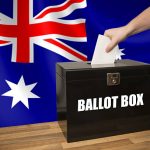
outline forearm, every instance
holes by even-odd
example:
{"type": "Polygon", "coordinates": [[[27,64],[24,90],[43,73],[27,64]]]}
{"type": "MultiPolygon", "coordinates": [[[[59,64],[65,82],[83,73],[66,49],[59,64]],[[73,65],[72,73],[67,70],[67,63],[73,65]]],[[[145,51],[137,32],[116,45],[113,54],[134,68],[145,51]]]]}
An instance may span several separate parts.
{"type": "Polygon", "coordinates": [[[146,30],[150,29],[150,7],[145,10],[130,22],[125,26],[127,32],[127,36],[130,36],[146,30]]]}

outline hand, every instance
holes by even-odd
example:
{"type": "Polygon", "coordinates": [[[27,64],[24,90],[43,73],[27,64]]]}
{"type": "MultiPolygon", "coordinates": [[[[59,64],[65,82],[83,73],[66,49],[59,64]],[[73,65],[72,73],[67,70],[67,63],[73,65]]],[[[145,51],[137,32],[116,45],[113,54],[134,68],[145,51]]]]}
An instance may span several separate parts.
{"type": "Polygon", "coordinates": [[[115,28],[106,30],[104,34],[106,36],[110,38],[111,40],[110,44],[106,47],[106,52],[110,52],[117,44],[124,40],[128,37],[128,30],[126,26],[122,26],[124,27],[115,28]]]}

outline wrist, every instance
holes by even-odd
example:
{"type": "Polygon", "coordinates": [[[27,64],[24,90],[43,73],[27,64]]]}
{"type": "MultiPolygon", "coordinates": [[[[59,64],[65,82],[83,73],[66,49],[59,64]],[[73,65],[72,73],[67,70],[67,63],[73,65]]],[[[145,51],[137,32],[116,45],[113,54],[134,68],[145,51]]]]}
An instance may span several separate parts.
{"type": "Polygon", "coordinates": [[[133,23],[132,22],[128,23],[125,27],[124,25],[126,36],[128,37],[134,34],[135,34],[136,30],[136,29],[133,23]]]}

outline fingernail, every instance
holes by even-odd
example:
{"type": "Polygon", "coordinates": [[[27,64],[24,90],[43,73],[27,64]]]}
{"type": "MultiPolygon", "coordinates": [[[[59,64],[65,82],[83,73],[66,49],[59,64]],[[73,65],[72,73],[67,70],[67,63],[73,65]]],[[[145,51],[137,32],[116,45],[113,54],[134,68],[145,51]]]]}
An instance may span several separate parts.
{"type": "Polygon", "coordinates": [[[109,53],[109,50],[108,49],[104,50],[107,52],[105,53],[109,53]]]}

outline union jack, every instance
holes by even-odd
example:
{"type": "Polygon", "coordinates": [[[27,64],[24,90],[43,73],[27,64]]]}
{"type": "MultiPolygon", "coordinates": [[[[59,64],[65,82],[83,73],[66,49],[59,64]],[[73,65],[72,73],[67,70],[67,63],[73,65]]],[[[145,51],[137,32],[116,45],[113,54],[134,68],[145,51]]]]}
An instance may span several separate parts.
{"type": "Polygon", "coordinates": [[[34,44],[38,45],[54,52],[70,60],[79,61],[83,61],[87,60],[87,56],[61,41],[61,39],[70,41],[79,42],[86,42],[87,38],[86,37],[85,23],[85,19],[81,18],[72,20],[61,19],[69,15],[73,12],[78,9],[82,9],[86,7],[86,0],[67,0],[63,3],[58,5],[52,6],[47,7],[35,16],[33,16],[33,0],[13,0],[13,18],[10,17],[0,12],[0,46],[4,46],[7,45],[12,44],[12,62],[30,63],[34,62],[34,44]]]}

